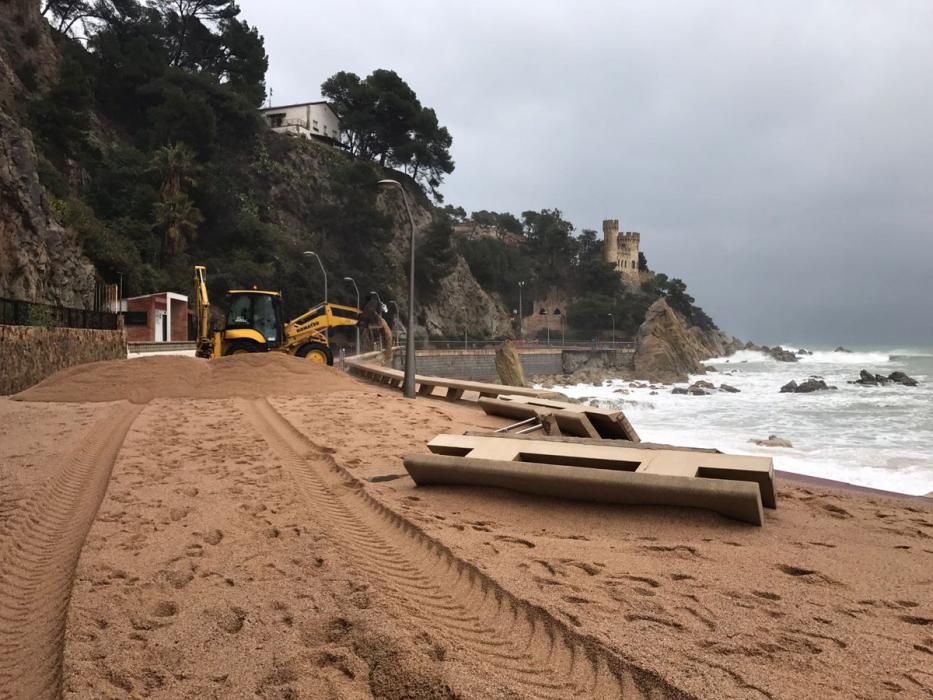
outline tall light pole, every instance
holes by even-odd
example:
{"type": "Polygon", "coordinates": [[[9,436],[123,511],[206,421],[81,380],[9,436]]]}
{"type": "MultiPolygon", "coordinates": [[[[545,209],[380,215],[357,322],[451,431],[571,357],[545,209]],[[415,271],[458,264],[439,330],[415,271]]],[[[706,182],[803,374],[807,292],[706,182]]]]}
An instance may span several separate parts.
{"type": "Polygon", "coordinates": [[[525,285],[525,281],[518,281],[519,295],[519,307],[518,311],[519,317],[519,340],[523,339],[523,319],[522,296],[522,291],[525,285]]]}
{"type": "Polygon", "coordinates": [[[611,343],[614,348],[615,338],[615,321],[613,313],[609,313],[608,316],[611,318],[612,322],[612,328],[611,343]]]}
{"type": "MultiPolygon", "coordinates": [[[[358,287],[354,279],[349,276],[345,276],[343,281],[347,281],[352,284],[356,294],[356,308],[360,310],[360,295],[358,287]]],[[[358,356],[361,352],[361,344],[360,335],[359,318],[356,327],[356,353],[358,356]]]]}
{"type": "Polygon", "coordinates": [[[328,283],[327,274],[322,262],[320,258],[314,251],[307,250],[303,252],[303,256],[310,257],[314,257],[318,262],[322,272],[324,283],[324,303],[326,304],[328,300],[328,283]]]}
{"type": "Polygon", "coordinates": [[[406,342],[406,356],[403,385],[403,393],[406,398],[414,399],[416,395],[415,390],[415,347],[414,340],[415,318],[415,225],[404,188],[398,181],[389,179],[379,180],[378,185],[385,186],[392,186],[398,188],[401,193],[403,201],[410,224],[410,268],[409,273],[408,324],[406,342]]]}

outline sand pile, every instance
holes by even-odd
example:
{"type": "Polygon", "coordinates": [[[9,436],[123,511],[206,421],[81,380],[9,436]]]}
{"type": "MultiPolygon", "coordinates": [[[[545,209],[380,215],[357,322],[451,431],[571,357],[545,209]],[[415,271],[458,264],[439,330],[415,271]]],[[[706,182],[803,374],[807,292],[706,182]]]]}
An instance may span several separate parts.
{"type": "Polygon", "coordinates": [[[128,360],[114,360],[80,365],[58,372],[37,385],[16,395],[16,400],[55,402],[104,402],[126,400],[136,403],[145,403],[155,398],[182,398],[205,399],[278,395],[302,395],[352,391],[374,391],[372,387],[351,378],[340,370],[281,353],[269,353],[240,355],[210,360],[176,356],[157,356],[128,360]]]}

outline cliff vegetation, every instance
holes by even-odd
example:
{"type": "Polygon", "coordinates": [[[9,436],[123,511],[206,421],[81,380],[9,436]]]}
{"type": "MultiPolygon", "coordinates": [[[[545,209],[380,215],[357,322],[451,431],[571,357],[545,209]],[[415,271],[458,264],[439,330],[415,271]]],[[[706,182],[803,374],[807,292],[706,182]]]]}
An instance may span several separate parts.
{"type": "Polygon", "coordinates": [[[328,267],[330,300],[355,304],[355,294],[343,277],[353,277],[365,298],[370,289],[405,308],[409,222],[397,190],[379,187],[380,178],[400,180],[408,194],[418,233],[419,331],[434,336],[502,337],[517,332],[518,282],[526,282],[522,314],[533,314],[537,298],[563,298],[570,336],[607,335],[611,314],[619,338],[633,338],[652,303],[661,297],[691,325],[709,331],[715,324],[695,303],[681,280],[650,274],[640,286],[625,285],[603,256],[595,231],[578,231],[556,208],[512,214],[439,206],[443,178],[453,171],[452,136],[403,79],[391,70],[377,69],[365,78],[343,71],[325,80],[321,91],[342,118],[342,149],[269,132],[259,117],[268,62],[263,39],[231,0],[46,0],[40,9],[26,0],[1,3],[0,64],[12,87],[0,96],[4,140],[0,144],[0,247],[13,262],[0,267],[0,293],[40,301],[90,305],[95,283],[121,283],[124,297],[165,290],[189,293],[192,264],[207,264],[212,295],[243,285],[283,290],[288,312],[297,314],[325,296],[322,275],[303,251],[314,250],[328,267]],[[498,235],[481,237],[456,235],[466,224],[494,229],[498,235]]]}

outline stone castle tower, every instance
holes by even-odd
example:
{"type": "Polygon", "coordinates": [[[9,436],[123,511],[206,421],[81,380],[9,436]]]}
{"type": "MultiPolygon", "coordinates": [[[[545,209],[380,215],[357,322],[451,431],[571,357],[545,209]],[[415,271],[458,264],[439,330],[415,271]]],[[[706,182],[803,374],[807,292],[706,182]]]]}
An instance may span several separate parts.
{"type": "Polygon", "coordinates": [[[639,256],[640,234],[636,232],[619,232],[619,220],[604,220],[602,224],[604,240],[604,259],[609,263],[614,265],[624,280],[634,283],[639,282],[639,256]]]}

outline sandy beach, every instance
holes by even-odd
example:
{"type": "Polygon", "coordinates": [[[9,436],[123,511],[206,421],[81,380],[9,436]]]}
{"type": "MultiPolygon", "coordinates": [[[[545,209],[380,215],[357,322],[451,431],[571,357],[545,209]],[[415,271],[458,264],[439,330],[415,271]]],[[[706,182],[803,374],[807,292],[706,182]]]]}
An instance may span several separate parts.
{"type": "Polygon", "coordinates": [[[144,358],[69,369],[14,398],[0,398],[0,698],[241,698],[805,698],[933,698],[933,503],[780,475],[777,506],[760,529],[701,511],[656,507],[613,507],[537,498],[492,489],[415,487],[401,461],[439,433],[494,429],[504,424],[467,403],[423,398],[409,402],[391,389],[361,383],[333,369],[270,353],[206,362],[184,357],[144,358]]]}

